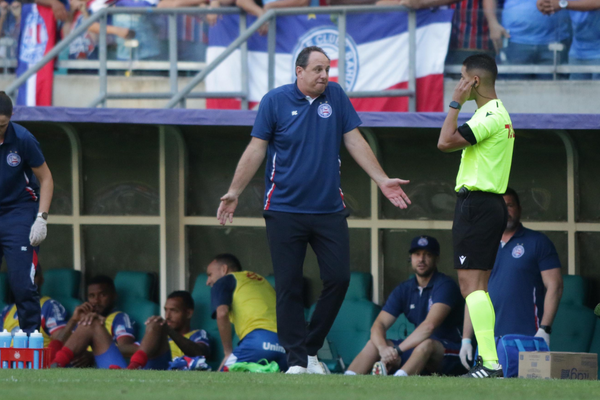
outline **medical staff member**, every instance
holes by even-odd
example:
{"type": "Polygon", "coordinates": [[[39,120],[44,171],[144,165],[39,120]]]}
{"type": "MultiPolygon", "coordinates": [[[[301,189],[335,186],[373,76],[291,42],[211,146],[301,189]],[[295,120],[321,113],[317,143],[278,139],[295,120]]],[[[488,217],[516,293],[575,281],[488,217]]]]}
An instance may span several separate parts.
{"type": "Polygon", "coordinates": [[[34,280],[35,270],[33,261],[39,245],[46,238],[48,213],[52,198],[54,185],[51,173],[46,163],[38,142],[27,129],[10,121],[13,111],[12,101],[5,92],[0,92],[0,259],[6,257],[9,281],[14,297],[21,329],[29,333],[40,329],[41,314],[40,299],[34,280]]]}

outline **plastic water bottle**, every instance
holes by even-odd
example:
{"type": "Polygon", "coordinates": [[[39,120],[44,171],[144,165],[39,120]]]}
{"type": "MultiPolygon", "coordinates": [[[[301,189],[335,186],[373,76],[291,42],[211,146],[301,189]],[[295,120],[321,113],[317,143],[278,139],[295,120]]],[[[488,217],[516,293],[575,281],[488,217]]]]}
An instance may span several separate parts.
{"type": "MultiPolygon", "coordinates": [[[[42,334],[36,330],[30,334],[29,339],[29,349],[44,349],[44,339],[42,334]]],[[[40,351],[33,351],[33,369],[39,369],[40,361],[40,351]]]]}
{"type": "MultiPolygon", "coordinates": [[[[17,348],[26,349],[28,348],[28,337],[26,333],[22,330],[20,328],[15,334],[13,340],[13,348],[17,348]]],[[[19,361],[18,364],[18,369],[22,369],[25,367],[24,366],[23,362],[19,361]]]]}
{"type": "MultiPolygon", "coordinates": [[[[10,348],[12,339],[12,334],[5,329],[0,333],[0,348],[10,348]]],[[[4,370],[8,368],[8,361],[3,361],[1,366],[4,370]]]]}

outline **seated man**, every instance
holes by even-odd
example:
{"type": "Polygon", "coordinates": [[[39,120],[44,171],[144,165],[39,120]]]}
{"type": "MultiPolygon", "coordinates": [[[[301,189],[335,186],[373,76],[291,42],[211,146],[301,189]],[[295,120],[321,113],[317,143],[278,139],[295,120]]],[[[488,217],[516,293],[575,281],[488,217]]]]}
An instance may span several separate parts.
{"type": "Polygon", "coordinates": [[[191,330],[190,324],[194,309],[194,301],[190,293],[186,291],[175,291],[169,295],[164,307],[165,313],[164,319],[160,316],[151,316],[146,322],[147,327],[139,349],[131,358],[128,369],[143,369],[166,370],[173,359],[183,356],[193,357],[202,356],[208,357],[210,347],[207,333],[201,329],[191,330]]]}
{"type": "Polygon", "coordinates": [[[88,301],[76,308],[65,329],[69,332],[75,329],[52,361],[52,367],[67,367],[70,363],[74,366],[87,367],[92,366],[94,360],[98,368],[108,369],[110,365],[117,365],[123,368],[127,367],[126,358],[130,358],[138,349],[138,344],[135,343],[135,330],[134,323],[126,313],[115,310],[117,295],[113,280],[106,276],[97,276],[88,283],[87,292],[88,301]],[[87,349],[91,345],[91,352],[87,349]]]}
{"type": "MultiPolygon", "coordinates": [[[[49,297],[45,296],[40,298],[41,314],[41,332],[44,338],[44,347],[48,347],[49,343],[53,340],[63,340],[66,331],[62,329],[66,326],[66,310],[59,302],[49,297]]],[[[0,323],[0,331],[5,329],[13,334],[20,329],[16,305],[7,305],[2,312],[0,323]]],[[[44,281],[41,265],[37,263],[35,270],[34,282],[37,287],[39,292],[44,281]]],[[[34,257],[34,266],[38,258],[34,257]]]]}
{"type": "Polygon", "coordinates": [[[396,376],[418,375],[424,372],[448,375],[458,375],[467,371],[461,366],[458,354],[461,341],[461,331],[464,302],[457,284],[449,277],[437,271],[437,265],[440,248],[436,239],[427,235],[413,238],[409,252],[415,277],[403,282],[394,289],[372,327],[370,340],[348,368],[346,375],[365,374],[372,370],[374,374],[386,375],[392,373],[396,376]],[[416,328],[404,341],[386,340],[386,332],[402,312],[416,328]]]}
{"type": "Polygon", "coordinates": [[[243,271],[239,260],[231,254],[220,254],[207,266],[207,285],[211,287],[211,300],[212,318],[216,318],[225,355],[219,370],[232,365],[237,362],[257,362],[262,359],[269,361],[276,361],[282,371],[287,369],[287,364],[285,350],[279,343],[277,334],[275,289],[261,276],[249,271],[243,271]],[[233,323],[240,342],[237,348],[233,351],[231,322],[233,323]]]}

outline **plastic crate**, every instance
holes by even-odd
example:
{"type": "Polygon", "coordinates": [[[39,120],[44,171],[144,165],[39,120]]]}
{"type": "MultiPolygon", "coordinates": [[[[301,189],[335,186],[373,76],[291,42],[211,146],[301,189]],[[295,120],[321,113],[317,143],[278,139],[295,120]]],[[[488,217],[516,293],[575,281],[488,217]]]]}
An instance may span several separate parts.
{"type": "Polygon", "coordinates": [[[34,353],[38,351],[38,360],[39,364],[38,369],[48,368],[50,364],[50,348],[36,349],[14,348],[0,348],[0,369],[21,369],[34,369],[34,353]]]}

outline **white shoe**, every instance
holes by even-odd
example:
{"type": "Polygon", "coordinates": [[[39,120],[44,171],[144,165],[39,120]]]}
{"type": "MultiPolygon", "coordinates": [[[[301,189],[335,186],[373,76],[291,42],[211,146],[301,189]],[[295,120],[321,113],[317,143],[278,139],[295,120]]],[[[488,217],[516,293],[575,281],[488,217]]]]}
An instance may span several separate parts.
{"type": "Polygon", "coordinates": [[[325,364],[319,361],[317,356],[308,356],[307,371],[310,374],[314,374],[327,375],[331,373],[325,364]]]}
{"type": "Polygon", "coordinates": [[[292,366],[291,368],[290,366],[286,372],[286,374],[304,374],[308,373],[307,368],[299,366],[292,366]]]}
{"type": "Polygon", "coordinates": [[[386,376],[387,374],[387,370],[386,366],[383,362],[379,361],[375,362],[377,363],[374,363],[371,374],[374,375],[386,376]]]}

